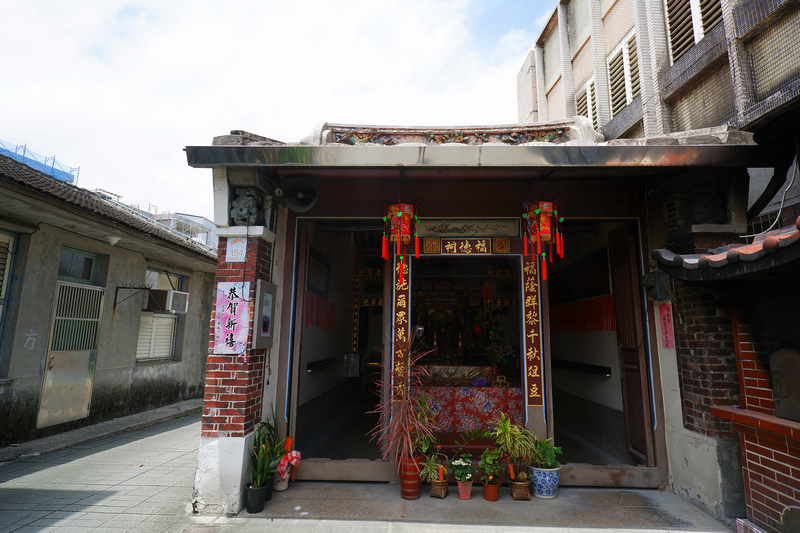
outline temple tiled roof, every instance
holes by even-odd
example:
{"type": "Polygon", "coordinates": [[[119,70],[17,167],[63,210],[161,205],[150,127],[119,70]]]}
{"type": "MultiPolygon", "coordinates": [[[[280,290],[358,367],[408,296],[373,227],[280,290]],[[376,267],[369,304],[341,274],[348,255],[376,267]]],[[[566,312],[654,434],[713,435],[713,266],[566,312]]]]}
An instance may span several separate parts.
{"type": "Polygon", "coordinates": [[[657,260],[661,269],[679,279],[695,281],[706,281],[732,279],[777,270],[800,259],[800,217],[798,217],[794,226],[788,226],[760,235],[750,244],[732,244],[712,250],[705,254],[677,254],[665,249],[657,249],[653,251],[653,258],[657,260]]]}
{"type": "Polygon", "coordinates": [[[11,182],[26,190],[67,204],[109,221],[121,224],[142,233],[182,247],[187,250],[215,260],[216,254],[194,243],[188,239],[175,234],[154,222],[150,222],[115,206],[95,193],[49,176],[11,158],[0,154],[0,183],[11,182]]]}

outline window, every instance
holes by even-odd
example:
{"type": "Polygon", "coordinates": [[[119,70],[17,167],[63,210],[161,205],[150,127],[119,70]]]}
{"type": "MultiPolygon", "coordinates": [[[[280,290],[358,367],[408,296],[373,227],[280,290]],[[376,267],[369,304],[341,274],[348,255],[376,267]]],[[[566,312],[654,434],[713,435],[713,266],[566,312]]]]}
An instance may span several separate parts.
{"type": "MultiPolygon", "coordinates": [[[[136,360],[170,359],[174,357],[175,351],[176,339],[180,324],[178,315],[167,312],[160,312],[142,311],[136,353],[136,360]]],[[[145,276],[145,285],[153,289],[162,290],[180,290],[183,285],[183,276],[170,272],[148,269],[145,276]]],[[[148,290],[147,299],[150,295],[148,290]]]]}
{"type": "Polygon", "coordinates": [[[61,251],[58,274],[58,279],[91,284],[96,284],[97,280],[97,273],[98,255],[63,247],[61,251]]]}
{"type": "Polygon", "coordinates": [[[583,90],[578,95],[576,99],[576,110],[578,115],[585,116],[591,120],[594,129],[598,128],[596,96],[594,85],[594,82],[591,78],[583,90]]]}
{"type": "Polygon", "coordinates": [[[612,53],[608,63],[612,116],[616,116],[621,111],[639,94],[640,90],[638,59],[635,34],[631,33],[612,53]]]}
{"type": "Polygon", "coordinates": [[[0,233],[0,331],[2,331],[2,325],[8,290],[10,279],[12,250],[14,242],[14,237],[4,233],[0,233]]]}
{"type": "Polygon", "coordinates": [[[669,28],[669,37],[672,59],[674,63],[698,42],[714,27],[722,20],[721,4],[719,0],[666,0],[666,6],[669,28]]]}

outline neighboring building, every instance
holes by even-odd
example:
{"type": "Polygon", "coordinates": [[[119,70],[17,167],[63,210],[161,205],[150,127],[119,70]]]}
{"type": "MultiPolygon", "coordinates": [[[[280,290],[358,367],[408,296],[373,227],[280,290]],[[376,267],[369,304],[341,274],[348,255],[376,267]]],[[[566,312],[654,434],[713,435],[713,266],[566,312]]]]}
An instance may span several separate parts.
{"type": "Polygon", "coordinates": [[[80,426],[202,396],[207,350],[207,339],[216,256],[212,251],[117,207],[96,194],[50,177],[12,158],[0,154],[0,447],[72,429],[80,426]]]}
{"type": "Polygon", "coordinates": [[[676,324],[677,368],[667,421],[671,487],[720,517],[745,516],[741,505],[746,502],[747,527],[776,531],[789,530],[800,497],[800,472],[796,458],[800,450],[800,407],[787,408],[796,401],[785,373],[799,366],[800,334],[795,322],[799,312],[795,278],[800,190],[796,155],[800,148],[800,48],[795,44],[800,24],[800,7],[797,2],[756,0],[568,0],[559,2],[518,75],[519,121],[527,123],[582,115],[590,119],[599,138],[623,140],[644,137],[651,143],[677,142],[679,138],[735,129],[754,133],[755,142],[775,152],[774,169],[748,168],[750,190],[746,215],[747,230],[711,226],[728,200],[714,191],[714,180],[699,172],[694,188],[664,188],[665,235],[654,242],[656,265],[676,278],[669,285],[676,324]]]}

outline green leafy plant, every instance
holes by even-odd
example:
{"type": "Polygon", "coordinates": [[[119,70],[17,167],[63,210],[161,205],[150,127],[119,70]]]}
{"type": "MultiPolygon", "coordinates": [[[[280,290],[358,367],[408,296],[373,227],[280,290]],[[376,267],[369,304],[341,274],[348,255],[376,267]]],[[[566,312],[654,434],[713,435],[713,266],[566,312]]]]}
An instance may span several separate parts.
{"type": "Polygon", "coordinates": [[[451,470],[454,476],[457,481],[472,481],[473,477],[477,472],[477,470],[472,464],[472,454],[464,453],[458,457],[453,459],[450,464],[451,470]]]}
{"type": "Polygon", "coordinates": [[[277,423],[277,410],[273,408],[270,418],[256,427],[253,444],[250,448],[250,476],[251,486],[255,488],[265,485],[268,481],[277,471],[278,464],[285,453],[285,439],[279,438],[277,423]]]}
{"type": "Polygon", "coordinates": [[[479,460],[479,465],[481,473],[481,479],[484,484],[500,484],[500,476],[504,468],[502,461],[500,449],[494,448],[486,448],[483,452],[479,460]]]}
{"type": "Polygon", "coordinates": [[[528,429],[515,424],[505,413],[501,413],[501,418],[495,422],[495,429],[490,434],[494,439],[499,449],[502,453],[508,466],[509,481],[524,482],[529,479],[528,471],[533,456],[534,436],[528,429]]]}
{"type": "Polygon", "coordinates": [[[533,447],[531,459],[531,463],[534,467],[547,469],[552,468],[557,468],[561,465],[556,456],[562,453],[561,447],[554,446],[552,438],[539,441],[538,437],[534,437],[533,447]]]}
{"type": "Polygon", "coordinates": [[[435,481],[447,481],[449,472],[449,466],[447,456],[440,452],[441,446],[434,446],[432,453],[427,454],[425,459],[421,467],[420,475],[421,481],[429,483],[435,481]]]}

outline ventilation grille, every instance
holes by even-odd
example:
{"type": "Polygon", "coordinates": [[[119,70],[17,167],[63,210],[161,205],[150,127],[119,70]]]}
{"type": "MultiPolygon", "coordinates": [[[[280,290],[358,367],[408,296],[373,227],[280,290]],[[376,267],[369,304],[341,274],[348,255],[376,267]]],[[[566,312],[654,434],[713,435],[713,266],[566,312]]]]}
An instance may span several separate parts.
{"type": "Polygon", "coordinates": [[[709,33],[718,23],[722,21],[722,12],[720,0],[701,0],[700,3],[701,15],[704,35],[709,33]]]}
{"type": "Polygon", "coordinates": [[[589,118],[588,110],[587,95],[587,91],[583,91],[578,97],[576,101],[576,111],[579,116],[583,116],[589,118]]]}
{"type": "Polygon", "coordinates": [[[670,41],[673,61],[677,61],[682,56],[695,44],[691,8],[689,0],[667,0],[667,12],[668,16],[670,41]]]}
{"type": "Polygon", "coordinates": [[[609,61],[609,78],[611,95],[612,115],[618,114],[626,105],[625,78],[623,51],[620,49],[618,53],[609,61]]]}
{"type": "Polygon", "coordinates": [[[598,128],[598,123],[597,110],[596,97],[595,84],[592,80],[587,88],[588,98],[588,105],[591,116],[593,127],[596,131],[598,128]]]}
{"type": "Polygon", "coordinates": [[[627,44],[629,56],[630,74],[632,98],[636,98],[640,93],[640,80],[639,75],[638,54],[637,49],[636,36],[632,35],[627,44]]]}

